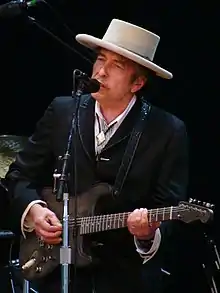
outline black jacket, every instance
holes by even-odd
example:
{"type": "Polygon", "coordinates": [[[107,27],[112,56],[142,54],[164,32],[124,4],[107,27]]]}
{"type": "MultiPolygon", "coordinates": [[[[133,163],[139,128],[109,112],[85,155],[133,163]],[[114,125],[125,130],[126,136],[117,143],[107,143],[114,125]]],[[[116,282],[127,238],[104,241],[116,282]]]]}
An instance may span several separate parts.
{"type": "MultiPolygon", "coordinates": [[[[151,208],[175,205],[181,200],[185,200],[188,176],[188,150],[186,129],[184,123],[176,117],[153,106],[147,119],[132,165],[121,194],[114,203],[114,211],[131,211],[137,208],[144,207],[151,208]]],[[[68,134],[74,109],[74,99],[70,97],[59,97],[54,99],[37,125],[35,131],[22,151],[18,154],[14,163],[12,163],[6,176],[12,198],[12,211],[15,222],[19,225],[22,214],[29,203],[34,200],[39,199],[40,195],[39,190],[44,186],[51,186],[53,182],[53,174],[58,156],[63,155],[66,149],[68,134]]],[[[85,191],[96,181],[102,181],[113,185],[127,143],[135,121],[140,112],[141,104],[140,100],[137,101],[119,128],[96,160],[94,146],[94,100],[88,96],[83,98],[79,110],[79,132],[76,139],[77,153],[77,166],[78,178],[77,187],[78,193],[85,191]],[[89,101],[86,105],[83,101],[89,97],[89,101]],[[108,158],[108,161],[99,159],[102,157],[108,158]]],[[[129,259],[133,259],[132,255],[140,261],[139,257],[135,250],[133,239],[126,229],[121,232],[116,231],[104,233],[100,236],[106,245],[104,246],[107,252],[102,255],[112,256],[111,250],[114,250],[114,254],[120,256],[116,259],[122,263],[126,258],[126,264],[129,259]]],[[[73,178],[73,165],[71,162],[70,167],[71,178],[73,178]]]]}

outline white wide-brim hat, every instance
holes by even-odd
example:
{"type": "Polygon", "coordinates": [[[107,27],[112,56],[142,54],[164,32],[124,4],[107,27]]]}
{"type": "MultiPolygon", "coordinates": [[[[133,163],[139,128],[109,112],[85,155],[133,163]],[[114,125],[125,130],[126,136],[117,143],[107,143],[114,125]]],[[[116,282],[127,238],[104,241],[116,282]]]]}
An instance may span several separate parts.
{"type": "Polygon", "coordinates": [[[153,60],[160,38],[159,36],[149,31],[137,26],[127,22],[117,19],[113,19],[110,24],[105,34],[102,39],[97,38],[87,34],[77,34],[76,39],[78,42],[86,47],[96,51],[99,48],[103,48],[109,50],[125,57],[155,72],[159,76],[166,79],[170,79],[174,76],[170,72],[155,64],[153,60]]]}

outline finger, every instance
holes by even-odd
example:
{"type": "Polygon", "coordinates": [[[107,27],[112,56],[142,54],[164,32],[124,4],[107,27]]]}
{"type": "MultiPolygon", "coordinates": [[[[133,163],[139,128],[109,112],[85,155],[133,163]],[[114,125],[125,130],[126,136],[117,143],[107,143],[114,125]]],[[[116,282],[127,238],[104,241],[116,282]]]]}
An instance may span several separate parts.
{"type": "Polygon", "coordinates": [[[43,241],[48,244],[54,245],[59,244],[62,240],[62,238],[58,237],[60,238],[43,238],[43,241]]]}
{"type": "Polygon", "coordinates": [[[147,209],[142,209],[141,212],[141,224],[148,225],[148,214],[147,209]]]}
{"type": "Polygon", "coordinates": [[[62,229],[62,225],[59,220],[53,212],[52,214],[51,214],[46,218],[50,221],[49,222],[52,226],[56,226],[57,227],[61,230],[62,229]]]}
{"type": "Polygon", "coordinates": [[[136,222],[137,222],[141,221],[142,215],[142,213],[143,209],[137,209],[134,215],[135,221],[136,222]]]}
{"type": "Polygon", "coordinates": [[[140,221],[138,217],[135,218],[135,223],[134,221],[131,225],[132,234],[138,235],[144,233],[148,230],[149,226],[148,225],[148,218],[147,209],[141,208],[138,213],[139,218],[140,216],[140,221]]]}
{"type": "Polygon", "coordinates": [[[39,229],[50,232],[56,232],[58,230],[57,226],[52,226],[49,221],[48,219],[39,219],[35,224],[35,230],[38,229],[39,229]]]}
{"type": "Polygon", "coordinates": [[[136,222],[141,220],[141,214],[139,209],[135,209],[130,215],[129,220],[131,222],[136,222]]]}
{"type": "Polygon", "coordinates": [[[135,209],[134,211],[130,213],[128,219],[130,219],[134,217],[138,212],[138,209],[135,209]]]}
{"type": "Polygon", "coordinates": [[[36,232],[40,237],[47,238],[51,239],[60,237],[61,233],[61,231],[53,232],[49,232],[41,229],[37,229],[39,230],[36,230],[36,232]]]}
{"type": "Polygon", "coordinates": [[[48,219],[40,219],[39,222],[38,220],[36,224],[35,222],[35,230],[42,230],[52,233],[59,231],[61,231],[59,227],[55,226],[53,226],[50,224],[50,220],[48,219]]]}

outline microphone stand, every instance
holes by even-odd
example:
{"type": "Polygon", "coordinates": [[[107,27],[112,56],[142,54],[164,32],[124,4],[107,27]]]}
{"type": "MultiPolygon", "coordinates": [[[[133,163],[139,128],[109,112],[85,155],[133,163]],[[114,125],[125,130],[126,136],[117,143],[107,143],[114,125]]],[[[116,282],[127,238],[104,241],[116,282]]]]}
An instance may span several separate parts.
{"type": "MultiPolygon", "coordinates": [[[[61,269],[62,289],[62,293],[68,293],[69,283],[69,266],[71,263],[72,257],[72,253],[71,248],[69,244],[69,200],[68,181],[69,173],[68,175],[69,160],[71,156],[72,141],[76,142],[77,132],[77,127],[78,123],[77,121],[79,105],[80,105],[80,98],[86,86],[86,85],[82,79],[78,82],[77,86],[77,90],[75,92],[75,86],[76,70],[74,70],[73,75],[73,83],[74,87],[72,93],[72,98],[76,99],[75,108],[72,119],[71,126],[69,133],[66,151],[62,157],[59,157],[59,160],[62,160],[62,164],[61,173],[57,174],[56,169],[54,175],[55,180],[58,179],[58,187],[55,191],[56,195],[56,200],[59,202],[63,201],[63,238],[62,245],[60,249],[60,263],[62,267],[61,269]]],[[[77,239],[76,241],[77,233],[77,167],[76,158],[77,160],[76,144],[74,143],[73,161],[74,167],[73,190],[73,194],[75,201],[75,212],[74,210],[75,218],[74,236],[75,242],[74,256],[75,264],[75,276],[76,274],[76,268],[77,246],[77,239]]],[[[75,279],[73,284],[76,284],[75,279]]],[[[57,181],[55,184],[57,185],[57,181]]]]}
{"type": "Polygon", "coordinates": [[[210,288],[210,292],[212,293],[216,293],[220,292],[218,290],[220,285],[219,280],[219,276],[217,276],[218,283],[216,283],[215,278],[215,271],[218,275],[220,272],[220,258],[218,250],[214,240],[209,234],[211,234],[205,231],[204,234],[203,232],[205,242],[207,247],[207,261],[206,263],[202,263],[202,266],[205,271],[205,272],[207,279],[208,284],[210,288]]]}

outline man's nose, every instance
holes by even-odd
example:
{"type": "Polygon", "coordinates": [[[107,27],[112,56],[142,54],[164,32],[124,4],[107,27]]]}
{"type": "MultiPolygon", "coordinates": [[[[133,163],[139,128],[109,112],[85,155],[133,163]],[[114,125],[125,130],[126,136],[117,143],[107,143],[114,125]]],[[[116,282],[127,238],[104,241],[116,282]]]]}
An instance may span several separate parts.
{"type": "Polygon", "coordinates": [[[104,76],[107,76],[107,69],[106,65],[103,65],[99,68],[98,75],[102,77],[104,76]]]}

